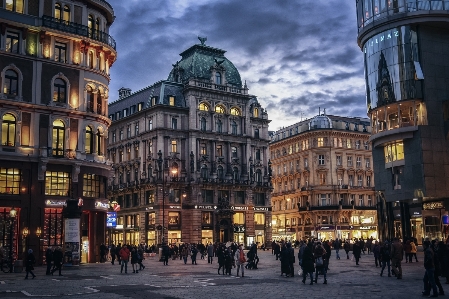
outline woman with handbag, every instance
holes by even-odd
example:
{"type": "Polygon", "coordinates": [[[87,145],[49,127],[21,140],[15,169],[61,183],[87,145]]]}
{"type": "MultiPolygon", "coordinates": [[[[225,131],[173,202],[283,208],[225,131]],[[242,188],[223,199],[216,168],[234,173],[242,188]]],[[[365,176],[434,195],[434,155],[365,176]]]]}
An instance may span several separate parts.
{"type": "Polygon", "coordinates": [[[327,284],[327,279],[326,275],[327,271],[326,262],[326,251],[322,245],[319,241],[316,245],[314,252],[315,263],[316,267],[315,276],[315,283],[317,283],[318,274],[321,272],[324,276],[324,284],[327,284]]]}

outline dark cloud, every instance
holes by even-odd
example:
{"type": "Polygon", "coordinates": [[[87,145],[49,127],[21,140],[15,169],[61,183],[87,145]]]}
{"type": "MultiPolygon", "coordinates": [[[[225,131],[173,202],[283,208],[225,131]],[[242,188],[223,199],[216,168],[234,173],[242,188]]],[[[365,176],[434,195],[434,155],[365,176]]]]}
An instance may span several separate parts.
{"type": "Polygon", "coordinates": [[[167,77],[173,64],[180,59],[179,53],[196,43],[198,35],[208,37],[207,45],[227,50],[226,56],[235,64],[243,79],[247,81],[249,89],[268,110],[274,128],[278,127],[277,121],[286,117],[297,122],[300,115],[311,117],[318,113],[318,107],[326,107],[328,114],[366,117],[363,77],[363,56],[356,42],[355,1],[327,0],[261,0],[257,1],[223,0],[128,0],[107,0],[114,8],[116,19],[109,32],[117,41],[118,60],[111,69],[110,100],[118,99],[117,90],[124,85],[136,91],[167,77]]]}

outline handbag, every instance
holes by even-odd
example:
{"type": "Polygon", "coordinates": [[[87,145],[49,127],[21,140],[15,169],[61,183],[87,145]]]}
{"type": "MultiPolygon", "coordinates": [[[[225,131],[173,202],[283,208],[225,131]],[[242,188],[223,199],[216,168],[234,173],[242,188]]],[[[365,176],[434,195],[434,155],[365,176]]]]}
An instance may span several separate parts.
{"type": "Polygon", "coordinates": [[[324,262],[323,263],[323,258],[322,257],[318,257],[316,260],[316,266],[323,266],[324,262]]]}

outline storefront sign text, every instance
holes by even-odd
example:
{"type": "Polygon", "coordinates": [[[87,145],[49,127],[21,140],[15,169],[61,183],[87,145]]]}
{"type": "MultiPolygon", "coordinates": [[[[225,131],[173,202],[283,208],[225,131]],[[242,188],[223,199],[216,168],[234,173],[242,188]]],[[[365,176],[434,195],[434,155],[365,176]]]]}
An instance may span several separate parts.
{"type": "Polygon", "coordinates": [[[254,207],[254,209],[253,207],[254,211],[269,211],[269,208],[267,207],[254,207]]]}
{"type": "Polygon", "coordinates": [[[234,210],[248,210],[248,207],[244,206],[231,206],[231,209],[234,210]]]}
{"type": "Polygon", "coordinates": [[[109,208],[109,204],[107,203],[102,202],[100,201],[96,201],[95,204],[95,208],[107,209],[109,208]]]}
{"type": "Polygon", "coordinates": [[[423,203],[423,210],[428,210],[439,209],[443,209],[444,207],[444,206],[443,202],[431,202],[429,203],[423,203]]]}
{"type": "Polygon", "coordinates": [[[171,206],[170,204],[169,208],[172,209],[181,209],[181,206],[171,206]]]}
{"type": "Polygon", "coordinates": [[[45,201],[46,205],[49,206],[66,206],[66,200],[59,200],[49,199],[45,201]]]}
{"type": "Polygon", "coordinates": [[[197,205],[196,204],[195,209],[211,209],[209,210],[217,209],[217,206],[205,205],[197,205]]]}
{"type": "Polygon", "coordinates": [[[117,213],[115,212],[107,212],[106,225],[109,228],[115,228],[117,225],[117,213]]]}
{"type": "Polygon", "coordinates": [[[377,228],[374,226],[363,226],[359,228],[361,229],[359,230],[372,230],[377,228]]]}

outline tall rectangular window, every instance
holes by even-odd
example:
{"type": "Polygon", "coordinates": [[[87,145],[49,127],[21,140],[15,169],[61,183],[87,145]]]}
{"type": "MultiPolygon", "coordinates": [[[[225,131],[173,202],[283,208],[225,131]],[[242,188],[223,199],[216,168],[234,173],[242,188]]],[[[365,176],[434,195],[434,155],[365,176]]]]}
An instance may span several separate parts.
{"type": "Polygon", "coordinates": [[[177,119],[176,118],[172,118],[172,129],[177,129],[177,119]]]}
{"type": "Polygon", "coordinates": [[[213,203],[214,201],[213,190],[207,190],[203,189],[202,191],[201,189],[201,194],[203,199],[203,203],[213,203]]]}
{"type": "Polygon", "coordinates": [[[347,139],[346,142],[346,146],[347,148],[351,148],[351,139],[347,139]]]}
{"type": "Polygon", "coordinates": [[[352,187],[354,184],[354,177],[352,174],[348,176],[348,185],[352,187]]]}
{"type": "Polygon", "coordinates": [[[324,145],[324,139],[323,137],[319,137],[318,139],[317,137],[317,146],[319,147],[323,147],[324,145]]]}
{"type": "Polygon", "coordinates": [[[363,166],[361,166],[362,158],[361,157],[356,157],[356,167],[359,168],[363,166]]]}
{"type": "Polygon", "coordinates": [[[154,226],[156,223],[156,213],[154,212],[149,212],[151,213],[147,213],[147,220],[148,218],[147,224],[150,226],[154,226]]]}
{"type": "Polygon", "coordinates": [[[15,53],[19,53],[19,35],[18,33],[10,32],[8,31],[6,34],[6,49],[5,47],[6,52],[15,53]]]}
{"type": "Polygon", "coordinates": [[[371,187],[371,176],[367,176],[366,179],[366,185],[367,187],[371,187]]]}
{"type": "Polygon", "coordinates": [[[175,97],[173,96],[169,96],[169,105],[171,106],[175,106],[175,97]]]}
{"type": "Polygon", "coordinates": [[[101,186],[103,185],[101,181],[101,177],[99,175],[91,174],[83,174],[83,196],[86,197],[94,197],[99,198],[100,196],[101,186]]]}
{"type": "Polygon", "coordinates": [[[48,171],[46,171],[45,178],[45,195],[70,196],[69,195],[70,177],[70,173],[66,172],[48,171]]]}
{"type": "Polygon", "coordinates": [[[127,138],[131,138],[131,127],[129,126],[127,126],[127,138]]]}
{"type": "Polygon", "coordinates": [[[176,140],[172,140],[171,143],[171,152],[176,153],[177,153],[177,142],[176,140]]]}
{"type": "Polygon", "coordinates": [[[326,183],[326,174],[324,173],[320,173],[319,175],[320,181],[320,185],[325,185],[326,183]]]}
{"type": "Polygon", "coordinates": [[[202,212],[202,216],[201,221],[202,225],[208,225],[212,224],[213,218],[213,213],[211,212],[202,212]]]}
{"type": "Polygon", "coordinates": [[[153,204],[155,201],[155,195],[154,190],[149,190],[145,192],[145,203],[148,204],[153,204]]]}
{"type": "Polygon", "coordinates": [[[370,195],[368,195],[367,198],[367,205],[371,207],[373,206],[372,200],[372,196],[370,195]]]}
{"type": "Polygon", "coordinates": [[[240,225],[245,224],[245,213],[243,212],[236,212],[233,216],[233,223],[236,224],[240,225]]]}
{"type": "Polygon", "coordinates": [[[148,124],[148,130],[153,130],[153,123],[152,119],[149,119],[148,124]]]}
{"type": "Polygon", "coordinates": [[[66,63],[67,61],[67,44],[55,41],[55,53],[54,58],[55,56],[55,61],[66,63]]]}
{"type": "Polygon", "coordinates": [[[257,206],[264,206],[266,205],[265,194],[263,193],[255,193],[254,196],[254,205],[257,206]]]}
{"type": "Polygon", "coordinates": [[[223,155],[222,149],[222,145],[217,145],[216,148],[216,153],[217,157],[222,157],[223,155]]]}
{"type": "Polygon", "coordinates": [[[325,156],[323,155],[319,155],[318,158],[319,165],[325,165],[325,156]]]}
{"type": "Polygon", "coordinates": [[[21,178],[21,170],[17,168],[0,168],[0,193],[7,194],[19,194],[21,178]]]}
{"type": "Polygon", "coordinates": [[[360,187],[364,186],[363,185],[363,179],[362,175],[358,175],[357,178],[357,185],[360,187]]]}
{"type": "Polygon", "coordinates": [[[138,136],[139,134],[139,123],[136,123],[135,126],[135,136],[138,136]]]}
{"type": "Polygon", "coordinates": [[[265,214],[263,213],[254,213],[254,219],[255,225],[265,225],[265,214]]]}
{"type": "Polygon", "coordinates": [[[342,157],[341,155],[337,155],[336,158],[336,165],[338,166],[342,166],[342,157]]]}
{"type": "Polygon", "coordinates": [[[404,149],[403,142],[395,142],[397,143],[390,144],[385,146],[384,149],[385,159],[385,163],[390,163],[394,161],[403,160],[404,158],[404,149]]]}
{"type": "Polygon", "coordinates": [[[200,151],[201,155],[207,155],[207,149],[206,144],[201,144],[200,147],[200,151]]]}
{"type": "Polygon", "coordinates": [[[235,191],[234,196],[235,194],[235,204],[245,204],[245,192],[243,191],[235,191]]]}
{"type": "Polygon", "coordinates": [[[348,167],[352,167],[353,165],[353,163],[352,156],[348,156],[347,159],[347,165],[348,167]]]}
{"type": "Polygon", "coordinates": [[[366,168],[370,168],[370,159],[369,158],[365,158],[365,166],[366,168]]]}
{"type": "Polygon", "coordinates": [[[360,206],[364,206],[364,195],[359,195],[359,200],[358,205],[360,206]]]}

